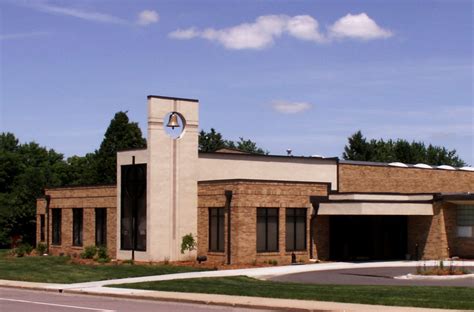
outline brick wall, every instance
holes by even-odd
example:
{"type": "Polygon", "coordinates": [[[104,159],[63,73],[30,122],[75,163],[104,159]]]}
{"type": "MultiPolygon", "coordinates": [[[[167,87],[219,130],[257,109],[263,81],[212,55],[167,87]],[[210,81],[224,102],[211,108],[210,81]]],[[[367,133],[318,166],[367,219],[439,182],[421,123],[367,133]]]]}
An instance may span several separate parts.
{"type": "MultiPolygon", "coordinates": [[[[229,190],[233,192],[231,208],[232,213],[231,222],[232,231],[231,248],[232,263],[249,263],[276,260],[279,264],[291,262],[291,252],[286,252],[285,239],[285,209],[298,208],[307,208],[307,251],[295,252],[298,260],[307,260],[309,256],[309,249],[310,219],[312,212],[312,206],[309,200],[310,196],[324,196],[328,194],[328,185],[315,183],[281,182],[267,182],[238,180],[227,182],[200,182],[198,188],[198,255],[207,255],[209,261],[225,262],[227,251],[227,226],[225,230],[225,251],[221,253],[208,253],[208,208],[216,207],[225,207],[225,191],[229,190]],[[257,208],[279,208],[279,252],[257,253],[256,242],[256,218],[257,208]]],[[[225,218],[227,224],[227,210],[225,218]]]]}
{"type": "MultiPolygon", "coordinates": [[[[110,257],[115,258],[116,254],[116,201],[116,186],[95,186],[93,187],[77,187],[49,189],[45,190],[45,195],[50,195],[49,224],[49,237],[50,253],[54,255],[65,254],[65,255],[78,256],[82,252],[84,247],[91,245],[95,245],[95,208],[107,208],[107,246],[110,257]],[[73,246],[72,242],[73,236],[73,208],[83,208],[83,246],[73,246]],[[52,245],[52,209],[61,209],[61,245],[52,245]]],[[[37,243],[40,242],[40,215],[46,213],[46,199],[37,199],[37,243]]]]}
{"type": "Polygon", "coordinates": [[[401,168],[385,166],[340,164],[338,168],[339,178],[339,192],[360,192],[389,193],[432,193],[443,192],[447,193],[452,192],[474,192],[474,172],[455,170],[457,171],[436,169],[401,168]]]}

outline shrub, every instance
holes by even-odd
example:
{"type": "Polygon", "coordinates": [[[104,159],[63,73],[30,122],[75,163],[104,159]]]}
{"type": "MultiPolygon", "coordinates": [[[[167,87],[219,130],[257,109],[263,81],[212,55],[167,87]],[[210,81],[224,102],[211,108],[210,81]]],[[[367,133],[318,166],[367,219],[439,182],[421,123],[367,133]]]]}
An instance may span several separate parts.
{"type": "Polygon", "coordinates": [[[99,246],[101,247],[97,248],[97,255],[99,259],[109,259],[107,247],[103,246],[99,246]]]}
{"type": "Polygon", "coordinates": [[[191,251],[195,249],[196,247],[196,242],[194,238],[192,233],[190,233],[182,237],[181,252],[183,255],[185,251],[191,251]]]}
{"type": "Polygon", "coordinates": [[[36,249],[36,251],[38,255],[42,255],[46,253],[47,251],[47,245],[43,243],[38,243],[36,249]]]}
{"type": "Polygon", "coordinates": [[[33,251],[33,247],[30,244],[26,243],[22,243],[22,244],[18,246],[18,247],[14,249],[14,251],[17,257],[23,257],[24,255],[28,255],[33,251]]]}
{"type": "Polygon", "coordinates": [[[93,259],[97,252],[97,247],[92,245],[91,246],[87,246],[85,247],[83,252],[80,255],[81,258],[84,259],[93,259]]]}
{"type": "Polygon", "coordinates": [[[123,260],[122,263],[124,264],[128,264],[133,265],[134,264],[134,260],[129,259],[127,260],[123,260]]]}

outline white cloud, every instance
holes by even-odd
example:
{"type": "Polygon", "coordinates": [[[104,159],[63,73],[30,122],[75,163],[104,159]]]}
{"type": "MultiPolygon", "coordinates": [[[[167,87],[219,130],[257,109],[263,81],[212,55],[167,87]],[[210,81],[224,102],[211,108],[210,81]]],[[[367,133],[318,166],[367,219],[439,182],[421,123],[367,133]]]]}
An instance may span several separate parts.
{"type": "Polygon", "coordinates": [[[287,114],[293,114],[303,112],[310,109],[312,105],[306,102],[297,102],[279,101],[275,101],[273,102],[272,103],[272,108],[276,111],[280,113],[287,114]]]}
{"type": "Polygon", "coordinates": [[[336,21],[333,25],[329,27],[328,35],[320,31],[318,20],[308,15],[300,15],[291,17],[286,15],[266,15],[260,16],[252,23],[244,23],[231,27],[219,29],[211,28],[200,30],[194,27],[183,29],[178,29],[168,34],[170,38],[184,40],[198,38],[216,42],[228,49],[251,49],[260,50],[268,47],[274,44],[275,40],[285,34],[300,40],[316,42],[317,43],[325,43],[334,38],[355,38],[364,40],[386,38],[392,36],[391,32],[380,27],[369,17],[364,13],[357,15],[353,15],[349,14],[336,21]]]}
{"type": "Polygon", "coordinates": [[[301,15],[299,16],[295,16],[289,19],[287,26],[287,30],[289,34],[299,39],[304,40],[319,42],[325,42],[326,40],[323,34],[319,32],[319,22],[312,17],[308,15],[301,15]]]}
{"type": "Polygon", "coordinates": [[[377,25],[375,21],[370,18],[366,13],[362,13],[357,15],[348,14],[338,20],[332,25],[329,28],[329,33],[331,37],[338,38],[351,38],[365,40],[381,39],[390,37],[393,35],[391,31],[384,29],[377,25]]]}
{"type": "Polygon", "coordinates": [[[181,39],[183,40],[187,39],[191,39],[199,36],[200,34],[193,26],[192,28],[184,29],[179,29],[169,33],[169,37],[170,37],[174,39],[181,39]]]}
{"type": "Polygon", "coordinates": [[[29,33],[20,33],[4,34],[0,34],[0,41],[11,40],[26,38],[31,37],[45,36],[51,34],[48,32],[31,32],[29,33]]]}
{"type": "Polygon", "coordinates": [[[137,23],[138,24],[142,26],[146,26],[150,24],[155,23],[159,21],[159,15],[156,11],[152,10],[143,10],[143,11],[139,13],[137,23]]]}
{"type": "Polygon", "coordinates": [[[102,13],[92,11],[88,11],[76,8],[63,7],[52,5],[45,3],[40,2],[30,6],[33,8],[43,12],[48,13],[59,15],[69,16],[91,21],[105,23],[126,24],[130,23],[125,20],[114,16],[102,13]]]}

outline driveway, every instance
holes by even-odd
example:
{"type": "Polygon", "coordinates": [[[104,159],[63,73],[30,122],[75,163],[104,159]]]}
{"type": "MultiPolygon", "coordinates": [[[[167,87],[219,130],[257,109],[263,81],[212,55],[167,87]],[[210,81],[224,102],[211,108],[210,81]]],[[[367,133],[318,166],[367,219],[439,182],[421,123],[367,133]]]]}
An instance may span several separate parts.
{"type": "MultiPolygon", "coordinates": [[[[416,273],[416,267],[377,267],[375,268],[357,268],[333,270],[321,271],[314,271],[276,276],[271,278],[272,281],[278,281],[304,283],[315,284],[334,284],[357,285],[383,285],[406,286],[451,286],[474,287],[474,278],[465,278],[446,280],[408,280],[394,279],[395,276],[399,276],[411,273],[416,273]]],[[[474,267],[467,267],[473,273],[474,267]]]]}

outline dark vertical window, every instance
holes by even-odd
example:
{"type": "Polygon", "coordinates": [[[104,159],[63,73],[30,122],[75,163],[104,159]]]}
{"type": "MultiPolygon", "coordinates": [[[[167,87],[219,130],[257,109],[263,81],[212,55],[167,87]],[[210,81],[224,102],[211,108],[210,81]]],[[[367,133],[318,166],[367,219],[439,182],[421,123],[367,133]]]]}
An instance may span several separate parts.
{"type": "Polygon", "coordinates": [[[257,208],[257,252],[273,252],[278,251],[278,244],[279,224],[278,226],[279,218],[279,208],[257,208]]]}
{"type": "Polygon", "coordinates": [[[224,252],[224,236],[225,220],[224,222],[225,208],[209,208],[209,251],[224,252]]]}
{"type": "Polygon", "coordinates": [[[82,246],[83,242],[83,209],[81,208],[76,208],[72,209],[73,213],[73,246],[82,246]]]}
{"type": "Polygon", "coordinates": [[[299,251],[306,250],[306,214],[307,208],[288,209],[287,207],[286,212],[286,251],[299,251]]]}
{"type": "Polygon", "coordinates": [[[42,214],[40,216],[40,241],[43,242],[45,241],[45,216],[46,215],[42,214]]]}
{"type": "Polygon", "coordinates": [[[121,250],[131,250],[146,251],[146,178],[146,164],[139,164],[137,165],[126,165],[121,167],[121,227],[120,234],[121,250]],[[132,245],[135,238],[135,246],[132,245]]]}
{"type": "Polygon", "coordinates": [[[51,210],[52,212],[52,244],[55,245],[61,245],[61,209],[56,208],[51,210]]]}
{"type": "Polygon", "coordinates": [[[96,208],[95,211],[95,242],[96,246],[106,246],[107,244],[107,209],[105,208],[96,208]]]}

